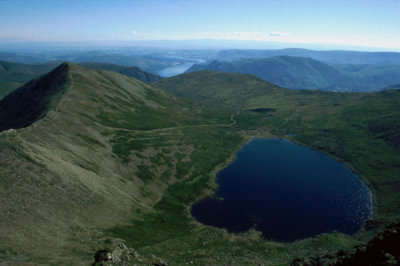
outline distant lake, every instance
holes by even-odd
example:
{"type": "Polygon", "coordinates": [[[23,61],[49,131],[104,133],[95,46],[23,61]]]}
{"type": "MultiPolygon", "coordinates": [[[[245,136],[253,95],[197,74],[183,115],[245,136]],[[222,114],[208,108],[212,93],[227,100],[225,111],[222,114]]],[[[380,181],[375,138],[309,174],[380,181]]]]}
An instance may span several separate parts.
{"type": "Polygon", "coordinates": [[[372,201],[371,192],[364,183],[345,166],[332,158],[314,150],[293,143],[285,140],[253,138],[236,153],[236,158],[230,165],[218,172],[216,181],[218,188],[213,198],[205,198],[195,203],[191,210],[192,214],[200,223],[226,229],[230,232],[244,232],[252,228],[261,231],[264,238],[287,242],[314,236],[318,234],[336,231],[348,234],[353,234],[360,230],[371,215],[372,209],[372,201]]]}
{"type": "MultiPolygon", "coordinates": [[[[184,63],[173,67],[170,67],[160,70],[157,74],[162,77],[169,77],[181,74],[183,73],[196,63],[200,63],[205,62],[205,60],[199,59],[191,59],[189,60],[193,60],[193,62],[184,63]]],[[[179,57],[181,58],[179,59],[188,59],[188,58],[179,57]]]]}

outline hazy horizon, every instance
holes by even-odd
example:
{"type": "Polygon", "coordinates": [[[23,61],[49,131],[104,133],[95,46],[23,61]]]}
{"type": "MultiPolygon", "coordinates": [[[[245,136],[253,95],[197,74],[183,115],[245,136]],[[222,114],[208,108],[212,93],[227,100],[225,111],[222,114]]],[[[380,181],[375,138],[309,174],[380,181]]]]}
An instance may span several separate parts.
{"type": "Polygon", "coordinates": [[[22,0],[18,1],[2,0],[0,4],[0,16],[2,20],[0,27],[0,43],[3,47],[14,44],[30,44],[37,45],[62,43],[72,45],[79,43],[90,43],[94,45],[119,46],[123,43],[134,45],[143,44],[156,46],[164,43],[167,48],[252,48],[261,49],[300,48],[328,50],[400,51],[400,22],[397,15],[400,10],[400,1],[378,1],[374,0],[362,1],[261,1],[189,1],[161,1],[157,0],[143,1],[67,1],[69,2],[43,0],[31,1],[22,0]]]}
{"type": "Polygon", "coordinates": [[[119,40],[91,41],[49,41],[35,42],[16,42],[0,41],[0,49],[3,51],[15,51],[28,49],[32,52],[36,49],[40,50],[61,49],[99,50],[104,49],[139,49],[192,50],[214,50],[237,49],[273,50],[286,49],[301,49],[327,51],[341,50],[346,51],[375,52],[400,52],[400,49],[394,49],[378,47],[371,47],[347,45],[324,44],[316,43],[303,44],[299,43],[268,42],[266,41],[234,40],[200,39],[186,40],[139,40],[135,41],[119,40]]]}

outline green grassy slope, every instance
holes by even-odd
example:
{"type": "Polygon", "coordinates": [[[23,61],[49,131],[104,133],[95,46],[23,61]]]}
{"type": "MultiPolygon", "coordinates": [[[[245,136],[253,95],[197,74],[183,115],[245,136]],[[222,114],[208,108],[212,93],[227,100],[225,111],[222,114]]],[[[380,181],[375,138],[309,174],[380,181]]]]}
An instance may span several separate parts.
{"type": "MultiPolygon", "coordinates": [[[[107,237],[102,231],[121,222],[132,216],[132,210],[148,211],[159,199],[166,188],[177,181],[176,173],[187,175],[189,157],[194,147],[189,143],[181,143],[182,130],[199,127],[204,128],[230,122],[228,113],[206,110],[198,104],[180,100],[140,81],[110,71],[90,71],[72,64],[63,64],[50,74],[21,88],[2,101],[0,105],[14,103],[14,109],[10,111],[9,117],[3,116],[4,121],[17,114],[31,110],[22,103],[32,95],[41,99],[40,120],[27,118],[29,126],[21,129],[8,129],[0,133],[0,218],[1,222],[0,261],[12,264],[16,263],[73,264],[89,265],[96,250],[102,248],[107,237]]],[[[16,126],[11,122],[7,128],[16,126]]]]}
{"type": "Polygon", "coordinates": [[[32,79],[41,75],[45,74],[55,68],[59,63],[52,63],[52,62],[44,64],[34,65],[30,65],[17,63],[13,63],[4,61],[0,61],[0,99],[15,89],[21,86],[25,83],[32,79]]]}
{"type": "Polygon", "coordinates": [[[188,73],[165,79],[153,84],[176,96],[215,106],[231,108],[245,108],[253,105],[251,101],[255,98],[275,93],[284,95],[292,93],[289,90],[281,88],[271,83],[264,81],[257,77],[246,74],[223,73],[211,71],[197,71],[199,72],[188,73]]]}
{"type": "Polygon", "coordinates": [[[205,64],[198,64],[191,67],[187,72],[191,72],[201,70],[211,70],[223,72],[244,73],[251,74],[286,88],[295,89],[316,89],[340,91],[371,91],[378,90],[389,85],[398,83],[400,80],[400,66],[354,65],[329,65],[310,58],[286,56],[273,57],[254,59],[244,59],[230,62],[224,61],[215,61],[205,64]]]}
{"type": "Polygon", "coordinates": [[[160,80],[161,78],[160,76],[147,72],[144,71],[137,67],[133,67],[121,66],[112,64],[102,63],[91,63],[87,62],[89,63],[81,63],[80,65],[88,69],[101,69],[113,71],[123,74],[127,76],[135,78],[144,82],[150,83],[153,82],[160,80]]]}

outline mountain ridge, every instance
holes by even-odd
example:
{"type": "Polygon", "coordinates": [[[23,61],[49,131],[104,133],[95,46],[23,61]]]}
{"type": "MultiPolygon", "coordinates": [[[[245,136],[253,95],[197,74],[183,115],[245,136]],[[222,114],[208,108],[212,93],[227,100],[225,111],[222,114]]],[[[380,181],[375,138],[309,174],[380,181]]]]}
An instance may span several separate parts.
{"type": "MultiPolygon", "coordinates": [[[[7,94],[20,87],[30,80],[46,74],[60,65],[63,62],[55,61],[35,65],[0,61],[0,99],[5,97],[7,94]]],[[[117,72],[137,79],[148,83],[157,81],[162,78],[149,72],[144,71],[137,67],[130,67],[111,64],[103,63],[83,63],[78,65],[80,65],[88,69],[97,70],[103,69],[117,72]]]]}
{"type": "Polygon", "coordinates": [[[92,69],[96,70],[101,69],[113,71],[129,76],[148,83],[154,82],[159,80],[163,78],[159,76],[142,70],[138,67],[134,66],[122,66],[114,64],[104,63],[90,62],[87,62],[78,64],[88,69],[92,69]]]}
{"type": "Polygon", "coordinates": [[[16,129],[28,126],[45,116],[51,105],[57,105],[65,90],[66,85],[63,85],[68,82],[68,70],[71,66],[67,63],[63,63],[48,74],[40,78],[31,81],[17,90],[12,92],[1,101],[0,102],[0,132],[11,128],[16,129]]]}
{"type": "MultiPolygon", "coordinates": [[[[158,201],[160,194],[171,183],[176,182],[166,170],[174,168],[178,161],[167,161],[167,157],[158,155],[163,150],[186,158],[192,151],[190,144],[182,144],[174,136],[184,125],[210,124],[213,120],[206,119],[207,113],[200,105],[186,102],[138,80],[114,72],[102,70],[88,70],[72,63],[64,63],[50,73],[21,87],[0,102],[2,122],[15,118],[2,128],[0,135],[0,217],[1,222],[0,251],[10,257],[10,264],[14,264],[12,251],[23,258],[33,258],[36,264],[63,264],[67,261],[77,263],[77,258],[84,258],[82,264],[89,264],[96,250],[101,248],[107,236],[102,230],[127,221],[135,209],[147,210],[158,201]],[[39,101],[44,108],[30,116],[27,111],[34,110],[39,101]],[[158,139],[157,145],[143,141],[142,139],[158,139]],[[37,101],[29,102],[32,94],[37,101]],[[156,158],[165,162],[155,163],[156,158]],[[158,132],[153,129],[168,129],[158,132]],[[12,104],[15,109],[7,110],[12,104]],[[168,144],[175,140],[175,145],[168,144]]],[[[229,121],[227,114],[222,120],[229,121]]]]}
{"type": "Polygon", "coordinates": [[[307,57],[330,64],[361,64],[384,65],[400,65],[400,52],[366,52],[358,51],[336,50],[314,50],[298,48],[285,48],[283,49],[272,49],[268,50],[262,49],[232,49],[220,51],[216,56],[217,60],[234,60],[250,58],[265,58],[275,56],[290,56],[307,57]]]}

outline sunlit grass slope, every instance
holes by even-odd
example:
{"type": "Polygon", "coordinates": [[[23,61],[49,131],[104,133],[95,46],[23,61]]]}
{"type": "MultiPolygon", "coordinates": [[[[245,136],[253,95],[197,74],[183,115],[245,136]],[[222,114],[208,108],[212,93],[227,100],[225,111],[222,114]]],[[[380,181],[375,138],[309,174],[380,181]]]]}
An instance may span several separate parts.
{"type": "Polygon", "coordinates": [[[44,77],[29,83],[0,102],[2,131],[0,135],[0,231],[0,260],[11,263],[22,262],[65,264],[89,264],[96,250],[102,247],[105,237],[103,230],[126,220],[130,216],[133,209],[150,210],[168,186],[176,182],[176,172],[187,170],[188,166],[175,166],[181,162],[186,165],[193,150],[193,145],[180,142],[181,135],[180,130],[191,126],[229,123],[229,114],[206,110],[200,105],[181,100],[137,80],[113,72],[103,71],[91,71],[66,62],[44,77]]]}

